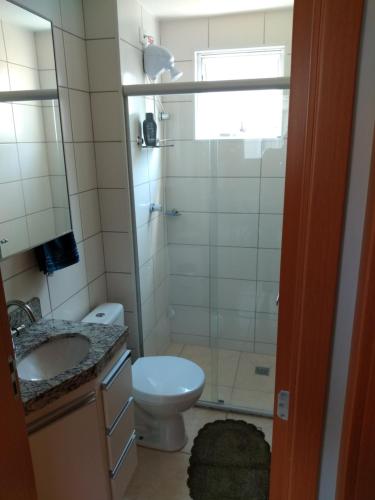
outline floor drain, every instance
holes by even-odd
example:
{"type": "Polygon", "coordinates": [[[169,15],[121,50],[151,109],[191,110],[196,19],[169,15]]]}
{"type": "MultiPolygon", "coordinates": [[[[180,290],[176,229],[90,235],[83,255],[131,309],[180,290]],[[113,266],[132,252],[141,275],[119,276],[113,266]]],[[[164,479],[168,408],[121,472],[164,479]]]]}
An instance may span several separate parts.
{"type": "Polygon", "coordinates": [[[259,366],[255,367],[255,374],[258,375],[269,376],[270,374],[270,368],[268,367],[259,366]]]}

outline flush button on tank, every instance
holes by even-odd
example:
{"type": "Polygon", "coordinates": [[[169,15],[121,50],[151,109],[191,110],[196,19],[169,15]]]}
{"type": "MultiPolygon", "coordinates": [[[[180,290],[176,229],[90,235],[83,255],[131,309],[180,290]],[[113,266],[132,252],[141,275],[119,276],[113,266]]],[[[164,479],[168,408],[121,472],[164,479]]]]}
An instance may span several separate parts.
{"type": "Polygon", "coordinates": [[[106,316],[105,315],[105,313],[97,313],[95,316],[99,318],[106,316]]]}

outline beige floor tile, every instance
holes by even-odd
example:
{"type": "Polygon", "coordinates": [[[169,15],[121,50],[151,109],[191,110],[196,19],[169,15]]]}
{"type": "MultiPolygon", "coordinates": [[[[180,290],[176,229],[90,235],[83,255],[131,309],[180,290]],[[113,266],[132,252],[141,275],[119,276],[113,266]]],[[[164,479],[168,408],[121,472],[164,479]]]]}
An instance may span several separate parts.
{"type": "Polygon", "coordinates": [[[186,445],[182,451],[190,454],[191,449],[194,440],[199,431],[206,423],[213,422],[217,420],[225,419],[226,413],[223,411],[221,411],[210,409],[195,407],[185,412],[184,417],[187,435],[188,435],[188,441],[186,445]]]}
{"type": "Polygon", "coordinates": [[[238,389],[234,388],[232,392],[231,401],[232,405],[246,408],[272,412],[273,408],[274,397],[273,393],[259,391],[245,390],[238,389]]]}
{"type": "Polygon", "coordinates": [[[176,342],[171,342],[168,346],[164,352],[164,355],[177,356],[179,356],[184,346],[184,344],[174,343],[176,342]]]}
{"type": "Polygon", "coordinates": [[[124,500],[186,500],[190,499],[188,488],[186,483],[187,479],[187,470],[189,462],[189,454],[185,453],[175,453],[161,452],[145,448],[138,447],[138,468],[125,495],[124,500]]]}
{"type": "Polygon", "coordinates": [[[200,398],[201,401],[204,401],[217,403],[218,400],[224,401],[227,405],[231,401],[232,391],[232,387],[219,386],[215,385],[208,384],[206,383],[202,394],[200,398]]]}
{"type": "Polygon", "coordinates": [[[234,388],[237,389],[251,391],[262,391],[272,393],[274,392],[275,382],[275,369],[273,357],[262,355],[255,355],[252,353],[241,353],[238,365],[238,368],[234,383],[234,388]],[[260,366],[270,368],[270,373],[268,376],[262,375],[257,375],[255,372],[255,366],[260,366]]]}

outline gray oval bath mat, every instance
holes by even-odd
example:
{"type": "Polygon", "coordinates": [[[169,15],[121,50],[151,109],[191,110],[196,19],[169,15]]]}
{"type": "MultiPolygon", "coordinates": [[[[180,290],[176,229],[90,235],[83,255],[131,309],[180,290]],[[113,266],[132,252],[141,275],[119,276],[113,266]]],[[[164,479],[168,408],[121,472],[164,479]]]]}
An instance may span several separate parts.
{"type": "Polygon", "coordinates": [[[192,448],[187,483],[190,490],[190,495],[193,500],[267,500],[269,489],[270,455],[270,446],[265,440],[264,433],[255,426],[244,421],[227,419],[206,424],[198,433],[192,448]]]}

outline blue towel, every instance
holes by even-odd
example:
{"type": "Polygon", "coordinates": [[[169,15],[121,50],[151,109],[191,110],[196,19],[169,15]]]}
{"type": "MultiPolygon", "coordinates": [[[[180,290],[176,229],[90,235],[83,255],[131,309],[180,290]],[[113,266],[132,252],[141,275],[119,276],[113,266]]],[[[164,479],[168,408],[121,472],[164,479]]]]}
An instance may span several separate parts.
{"type": "Polygon", "coordinates": [[[49,275],[56,271],[75,264],[79,261],[79,254],[73,232],[69,233],[57,238],[35,248],[36,257],[39,265],[40,270],[49,275]]]}

